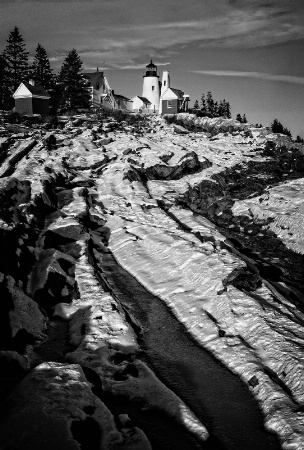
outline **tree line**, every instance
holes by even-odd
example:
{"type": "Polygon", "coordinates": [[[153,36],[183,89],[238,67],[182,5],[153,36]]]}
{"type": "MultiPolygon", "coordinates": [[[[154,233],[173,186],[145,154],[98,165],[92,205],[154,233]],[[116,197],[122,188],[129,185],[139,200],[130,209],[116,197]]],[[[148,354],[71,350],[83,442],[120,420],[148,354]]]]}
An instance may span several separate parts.
{"type": "MultiPolygon", "coordinates": [[[[202,116],[231,118],[231,110],[230,103],[225,100],[215,101],[213,98],[211,91],[208,91],[206,96],[204,93],[201,96],[201,100],[200,105],[197,99],[195,101],[193,109],[195,110],[199,110],[202,116]]],[[[237,120],[241,123],[247,123],[247,119],[245,114],[241,115],[239,112],[236,116],[236,120],[237,120]]]]}
{"type": "MultiPolygon", "coordinates": [[[[211,117],[218,117],[231,118],[231,111],[230,104],[225,99],[218,102],[213,99],[212,93],[208,90],[207,96],[203,93],[201,97],[201,101],[199,105],[198,100],[195,100],[193,110],[197,115],[211,117]]],[[[283,134],[292,138],[292,134],[288,128],[283,126],[281,122],[276,118],[272,122],[270,127],[273,133],[278,133],[283,134]]],[[[248,123],[247,119],[246,114],[241,115],[239,112],[236,116],[236,120],[244,124],[248,123]]],[[[295,142],[300,143],[304,143],[304,139],[298,135],[295,140],[295,142]]],[[[254,125],[258,128],[262,128],[262,124],[258,124],[254,125]]]]}
{"type": "MultiPolygon", "coordinates": [[[[292,135],[290,131],[287,127],[284,127],[282,123],[277,119],[275,118],[273,122],[271,124],[271,128],[273,133],[278,133],[283,134],[287,136],[292,137],[292,135]]],[[[297,135],[295,142],[304,144],[304,139],[297,135]]]]}
{"type": "Polygon", "coordinates": [[[223,100],[217,101],[213,99],[212,93],[209,90],[205,96],[204,92],[201,96],[200,106],[197,99],[194,104],[194,109],[199,111],[201,116],[214,117],[220,117],[231,118],[231,108],[229,103],[225,99],[223,100]]]}
{"type": "Polygon", "coordinates": [[[89,80],[82,71],[83,64],[75,49],[73,49],[69,52],[64,61],[58,75],[54,74],[45,48],[40,43],[37,46],[32,64],[30,64],[23,37],[20,33],[19,28],[15,27],[9,34],[6,47],[0,57],[0,109],[7,110],[11,110],[14,106],[14,102],[13,95],[21,82],[27,82],[31,79],[37,84],[43,86],[50,95],[50,113],[55,114],[58,110],[82,108],[87,108],[91,106],[90,95],[88,89],[89,85],[89,80]]]}

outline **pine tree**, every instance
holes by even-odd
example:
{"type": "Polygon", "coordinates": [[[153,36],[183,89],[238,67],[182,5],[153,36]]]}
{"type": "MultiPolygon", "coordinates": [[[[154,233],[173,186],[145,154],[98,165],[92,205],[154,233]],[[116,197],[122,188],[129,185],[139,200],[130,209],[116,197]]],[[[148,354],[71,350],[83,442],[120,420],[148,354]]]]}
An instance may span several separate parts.
{"type": "Polygon", "coordinates": [[[39,44],[38,44],[31,69],[31,76],[34,81],[38,84],[44,87],[47,91],[54,88],[55,81],[55,77],[52,71],[49,60],[47,56],[46,50],[39,44]]]}
{"type": "Polygon", "coordinates": [[[213,113],[212,113],[214,117],[219,117],[219,105],[217,101],[215,101],[213,107],[213,113]]]}
{"type": "Polygon", "coordinates": [[[199,104],[198,100],[195,100],[195,102],[193,108],[195,109],[199,109],[199,104]]]}
{"type": "Polygon", "coordinates": [[[238,113],[236,117],[236,120],[240,122],[241,124],[242,122],[242,117],[240,113],[238,113]]]}
{"type": "Polygon", "coordinates": [[[245,114],[243,114],[242,122],[245,124],[246,122],[247,124],[247,119],[245,114]]]}
{"type": "Polygon", "coordinates": [[[223,117],[225,114],[225,105],[223,101],[224,100],[220,100],[218,106],[218,117],[223,117]]]}
{"type": "Polygon", "coordinates": [[[277,119],[275,118],[271,125],[272,132],[275,133],[285,134],[286,135],[292,137],[290,130],[283,126],[281,122],[277,119]]]}
{"type": "Polygon", "coordinates": [[[229,120],[231,117],[231,109],[230,104],[228,101],[227,103],[225,99],[223,100],[224,108],[224,117],[228,118],[229,120]]]}
{"type": "Polygon", "coordinates": [[[28,80],[29,71],[28,60],[28,52],[25,51],[25,45],[23,41],[23,38],[20,33],[18,27],[15,27],[13,31],[9,35],[7,42],[8,43],[3,53],[6,65],[6,87],[10,96],[10,105],[13,106],[14,102],[12,96],[22,81],[28,80]]]}
{"type": "Polygon", "coordinates": [[[44,87],[51,97],[50,100],[50,113],[56,113],[59,97],[59,93],[57,92],[56,77],[53,73],[50,64],[46,51],[42,45],[38,44],[31,69],[31,78],[38,84],[44,87]]]}
{"type": "Polygon", "coordinates": [[[207,112],[207,106],[204,92],[201,96],[201,111],[205,113],[207,112]]]}
{"type": "Polygon", "coordinates": [[[290,137],[292,137],[292,135],[289,129],[285,127],[284,126],[283,131],[282,133],[290,137]]]}
{"type": "Polygon", "coordinates": [[[60,71],[58,80],[59,84],[60,100],[60,108],[65,109],[85,108],[89,108],[91,105],[90,95],[88,89],[89,84],[88,80],[82,72],[82,66],[83,64],[75,49],[72,49],[65,59],[60,71]]]}
{"type": "Polygon", "coordinates": [[[5,59],[3,55],[0,55],[0,109],[9,109],[11,100],[11,95],[8,89],[7,82],[8,84],[7,73],[7,65],[5,59]]]}
{"type": "Polygon", "coordinates": [[[213,115],[214,109],[214,101],[212,95],[212,94],[209,90],[207,93],[207,98],[206,102],[207,106],[207,112],[211,114],[212,115],[213,115]]]}
{"type": "Polygon", "coordinates": [[[275,118],[271,125],[271,128],[274,133],[282,133],[283,129],[283,126],[279,120],[275,118]]]}

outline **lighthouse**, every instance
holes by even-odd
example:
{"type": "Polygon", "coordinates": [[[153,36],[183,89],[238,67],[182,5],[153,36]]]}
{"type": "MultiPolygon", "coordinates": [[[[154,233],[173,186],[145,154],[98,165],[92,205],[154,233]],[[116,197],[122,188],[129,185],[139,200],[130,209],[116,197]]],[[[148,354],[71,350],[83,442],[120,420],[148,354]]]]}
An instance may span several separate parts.
{"type": "Polygon", "coordinates": [[[144,78],[143,83],[143,90],[142,97],[148,99],[151,103],[150,108],[152,111],[150,112],[158,112],[159,108],[160,98],[160,88],[159,77],[157,74],[157,66],[155,66],[152,61],[146,67],[146,73],[143,78],[144,78]]]}

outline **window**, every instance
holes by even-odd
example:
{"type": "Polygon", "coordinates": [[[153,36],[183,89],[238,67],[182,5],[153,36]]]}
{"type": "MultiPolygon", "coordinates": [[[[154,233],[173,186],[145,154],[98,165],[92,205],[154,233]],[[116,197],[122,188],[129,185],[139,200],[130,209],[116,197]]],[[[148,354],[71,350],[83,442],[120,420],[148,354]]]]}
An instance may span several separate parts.
{"type": "Polygon", "coordinates": [[[152,91],[154,91],[155,87],[156,86],[152,86],[152,91]]]}
{"type": "Polygon", "coordinates": [[[172,102],[173,101],[169,100],[167,102],[167,108],[172,108],[172,102]]]}
{"type": "Polygon", "coordinates": [[[96,90],[99,90],[99,82],[97,82],[96,85],[96,90]]]}
{"type": "Polygon", "coordinates": [[[164,80],[164,86],[166,86],[166,80],[164,80]]]}

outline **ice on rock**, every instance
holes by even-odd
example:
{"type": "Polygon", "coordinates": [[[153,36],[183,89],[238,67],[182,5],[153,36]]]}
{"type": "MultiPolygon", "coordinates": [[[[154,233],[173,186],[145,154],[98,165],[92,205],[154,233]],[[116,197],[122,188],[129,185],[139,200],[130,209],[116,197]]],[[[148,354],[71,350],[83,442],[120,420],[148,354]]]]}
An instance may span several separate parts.
{"type": "Polygon", "coordinates": [[[304,406],[303,259],[303,148],[265,129],[221,118],[199,118],[190,114],[179,114],[173,127],[163,117],[132,117],[134,124],[82,114],[72,119],[63,116],[52,145],[44,131],[38,128],[28,140],[16,135],[0,139],[2,165],[0,231],[3,253],[0,275],[2,298],[1,317],[14,317],[18,326],[3,357],[10,358],[22,373],[29,372],[21,382],[15,373],[7,383],[18,384],[8,401],[10,414],[0,425],[5,444],[20,447],[22,433],[33,429],[20,430],[20,424],[44,420],[50,427],[41,424],[50,448],[56,446],[57,433],[50,433],[56,420],[59,441],[71,449],[81,447],[75,436],[75,427],[92,426],[101,437],[95,448],[150,449],[151,445],[140,427],[148,430],[157,445],[168,446],[167,423],[186,440],[190,436],[200,446],[208,445],[209,431],[184,402],[157,377],[144,358],[145,345],[140,313],[122,295],[118,283],[124,283],[123,272],[147,293],[151,293],[169,308],[186,333],[243,381],[258,403],[264,418],[265,428],[278,436],[282,448],[289,450],[304,448],[304,406]],[[7,286],[8,275],[19,299],[26,299],[23,310],[19,300],[15,311],[7,300],[14,294],[7,286]],[[162,442],[158,442],[156,422],[159,415],[164,418],[162,442]],[[28,311],[34,311],[38,321],[35,327],[28,311]]]}

